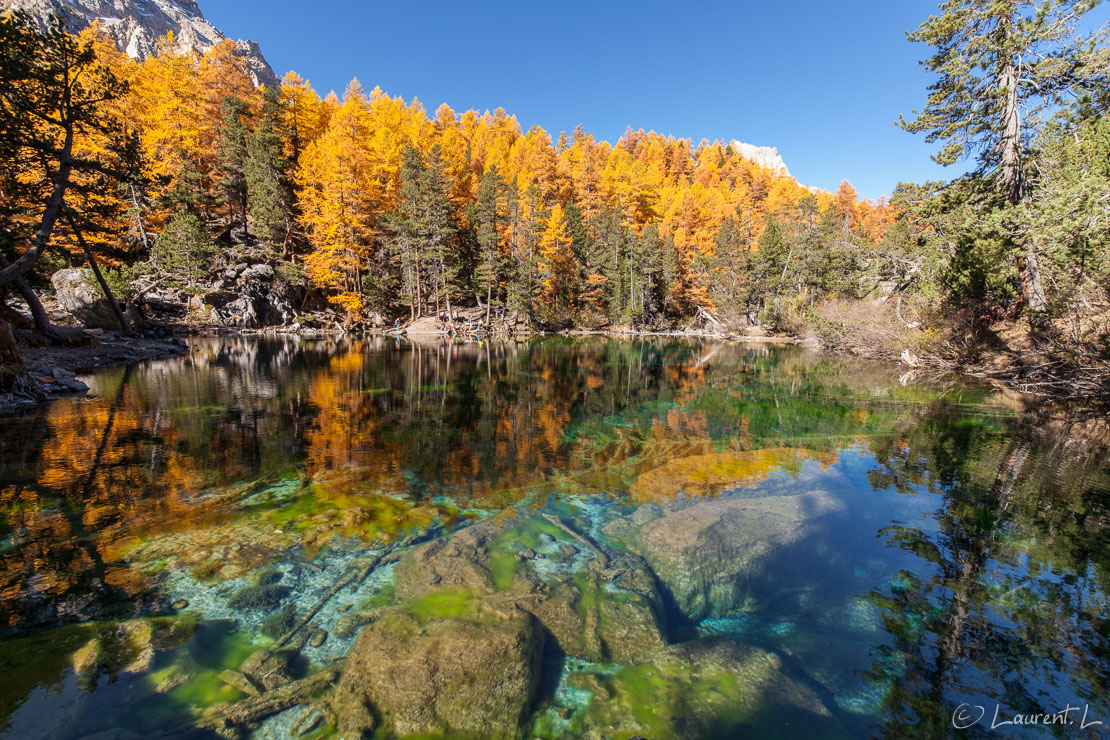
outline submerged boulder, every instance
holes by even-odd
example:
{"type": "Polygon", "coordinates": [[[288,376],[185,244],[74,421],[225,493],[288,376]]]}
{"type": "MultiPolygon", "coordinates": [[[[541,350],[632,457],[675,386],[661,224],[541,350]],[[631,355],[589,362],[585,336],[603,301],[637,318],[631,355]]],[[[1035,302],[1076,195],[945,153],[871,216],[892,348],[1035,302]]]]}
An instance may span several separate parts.
{"type": "Polygon", "coordinates": [[[669,591],[680,611],[692,620],[721,615],[743,605],[754,584],[765,575],[768,562],[785,547],[798,543],[811,533],[816,520],[841,508],[835,499],[822,492],[796,495],[755,498],[725,498],[696,503],[661,516],[618,519],[606,526],[605,532],[624,541],[630,549],[642,555],[669,591]]]}
{"type": "Polygon", "coordinates": [[[476,605],[461,616],[423,622],[413,614],[394,613],[365,628],[349,653],[346,670],[331,702],[337,717],[339,734],[347,739],[369,738],[375,727],[376,712],[393,735],[460,733],[489,738],[519,738],[537,690],[544,637],[531,614],[516,608],[492,609],[476,605]]]}
{"type": "Polygon", "coordinates": [[[57,301],[81,326],[88,328],[97,328],[115,330],[120,328],[117,318],[110,305],[86,276],[85,269],[64,269],[53,273],[51,280],[57,301]]]}
{"type": "Polygon", "coordinates": [[[96,674],[102,671],[110,674],[125,673],[144,673],[149,671],[154,661],[156,651],[167,650],[180,646],[189,640],[197,626],[196,619],[191,616],[182,618],[158,617],[95,625],[93,637],[72,655],[74,671],[85,680],[95,680],[96,674]]]}
{"type": "Polygon", "coordinates": [[[515,604],[536,617],[565,655],[592,660],[635,660],[665,644],[662,622],[663,603],[654,578],[643,559],[631,554],[601,552],[555,518],[536,515],[513,520],[483,522],[419,547],[397,565],[397,595],[403,599],[417,599],[433,588],[462,587],[477,598],[515,604]]]}
{"type": "Polygon", "coordinates": [[[812,689],[786,675],[778,655],[728,638],[716,637],[682,643],[660,650],[639,664],[623,668],[614,674],[581,672],[568,677],[572,687],[592,693],[589,702],[576,719],[583,727],[580,737],[597,740],[621,737],[670,738],[676,740],[695,740],[707,737],[743,737],[750,736],[846,738],[848,733],[812,689]]]}

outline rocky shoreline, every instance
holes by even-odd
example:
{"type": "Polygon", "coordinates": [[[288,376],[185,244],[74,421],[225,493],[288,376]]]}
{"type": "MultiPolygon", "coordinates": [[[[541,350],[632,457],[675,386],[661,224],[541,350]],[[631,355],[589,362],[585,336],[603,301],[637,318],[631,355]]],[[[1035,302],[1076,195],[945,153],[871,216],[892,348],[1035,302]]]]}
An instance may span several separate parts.
{"type": "Polygon", "coordinates": [[[75,376],[101,368],[126,365],[147,360],[184,355],[189,351],[188,344],[180,337],[173,335],[158,337],[130,337],[119,332],[89,330],[81,345],[64,345],[26,346],[22,348],[23,359],[28,377],[38,392],[33,394],[0,393],[0,414],[18,413],[33,408],[41,403],[67,397],[83,396],[88,393],[89,387],[75,376]]]}

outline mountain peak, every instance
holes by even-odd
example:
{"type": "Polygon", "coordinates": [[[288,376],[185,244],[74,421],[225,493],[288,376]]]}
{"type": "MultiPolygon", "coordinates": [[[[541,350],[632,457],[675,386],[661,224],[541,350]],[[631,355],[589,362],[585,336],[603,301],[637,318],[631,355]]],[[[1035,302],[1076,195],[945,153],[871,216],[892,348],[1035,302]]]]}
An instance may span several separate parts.
{"type": "Polygon", "coordinates": [[[764,147],[733,140],[730,147],[739,154],[761,166],[789,177],[791,176],[785,163],[775,147],[764,147]]]}
{"type": "MultiPolygon", "coordinates": [[[[226,36],[205,19],[196,0],[0,0],[0,10],[25,10],[44,28],[51,15],[60,12],[68,29],[77,32],[98,21],[121,51],[136,59],[144,59],[154,54],[160,38],[170,31],[174,33],[179,50],[203,53],[225,40],[226,36]]],[[[277,87],[278,79],[254,41],[235,41],[238,55],[246,61],[254,84],[277,87]]]]}

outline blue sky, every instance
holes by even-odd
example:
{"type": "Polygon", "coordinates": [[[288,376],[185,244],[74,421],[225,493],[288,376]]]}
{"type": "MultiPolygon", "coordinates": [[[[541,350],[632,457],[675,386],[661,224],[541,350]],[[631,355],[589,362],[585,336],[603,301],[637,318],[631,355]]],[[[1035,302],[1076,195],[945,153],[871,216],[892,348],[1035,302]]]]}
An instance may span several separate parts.
{"type": "Polygon", "coordinates": [[[230,37],[256,39],[279,76],[294,68],[322,94],[343,89],[352,77],[407,100],[417,96],[431,112],[444,101],[457,111],[502,108],[517,116],[524,129],[540,124],[554,136],[582,124],[600,138],[615,142],[629,125],[689,139],[734,139],[778,148],[793,175],[803,183],[831,190],[848,178],[865,198],[889,194],[897,182],[956,177],[958,168],[943,169],[929,161],[933,148],[893,125],[898,116],[923,105],[929,77],[917,64],[928,48],[907,42],[904,34],[937,9],[936,0],[726,2],[693,0],[684,4],[642,0],[569,0],[563,3],[501,2],[354,2],[342,0],[200,0],[204,15],[230,37]]]}

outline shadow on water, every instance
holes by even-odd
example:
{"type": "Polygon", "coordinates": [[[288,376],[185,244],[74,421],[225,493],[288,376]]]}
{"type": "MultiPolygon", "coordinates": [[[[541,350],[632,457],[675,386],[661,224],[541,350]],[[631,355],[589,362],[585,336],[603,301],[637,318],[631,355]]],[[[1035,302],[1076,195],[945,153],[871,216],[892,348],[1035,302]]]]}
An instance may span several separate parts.
{"type": "Polygon", "coordinates": [[[546,509],[613,552],[632,548],[654,564],[669,644],[731,639],[780,657],[778,672],[826,712],[793,704],[794,717],[781,715],[782,685],[750,685],[767,707],[729,704],[737,689],[726,675],[715,685],[689,683],[689,697],[637,666],[584,665],[547,646],[537,708],[558,705],[554,727],[572,728],[607,691],[624,702],[645,696],[673,714],[665,726],[688,737],[780,736],[956,736],[950,717],[959,704],[1003,705],[1011,714],[1053,711],[1079,702],[1110,723],[1110,634],[1105,606],[1110,587],[1110,480],[1105,449],[1081,439],[1025,426],[1019,413],[986,389],[954,380],[908,382],[893,370],[789,348],[747,347],[660,339],[632,341],[546,339],[492,344],[224,339],[199,342],[191,355],[90,377],[95,398],[61,402],[3,422],[0,432],[0,625],[9,635],[0,644],[0,736],[76,738],[118,725],[149,737],[192,728],[197,710],[240,697],[218,677],[255,649],[265,612],[237,614],[227,608],[228,596],[277,564],[304,600],[327,587],[329,563],[437,526],[449,532],[507,508],[546,509]],[[606,526],[619,519],[635,523],[632,532],[665,520],[679,539],[691,520],[705,524],[706,554],[731,553],[746,565],[692,588],[681,576],[710,568],[693,557],[676,576],[645,541],[606,526]],[[170,613],[180,623],[198,617],[185,643],[160,644],[148,663],[136,663],[135,619],[170,613]],[[744,522],[778,510],[760,501],[794,501],[785,529],[749,530],[744,522]],[[174,611],[186,588],[193,605],[174,611]],[[576,672],[588,690],[567,683],[576,672]]]}

